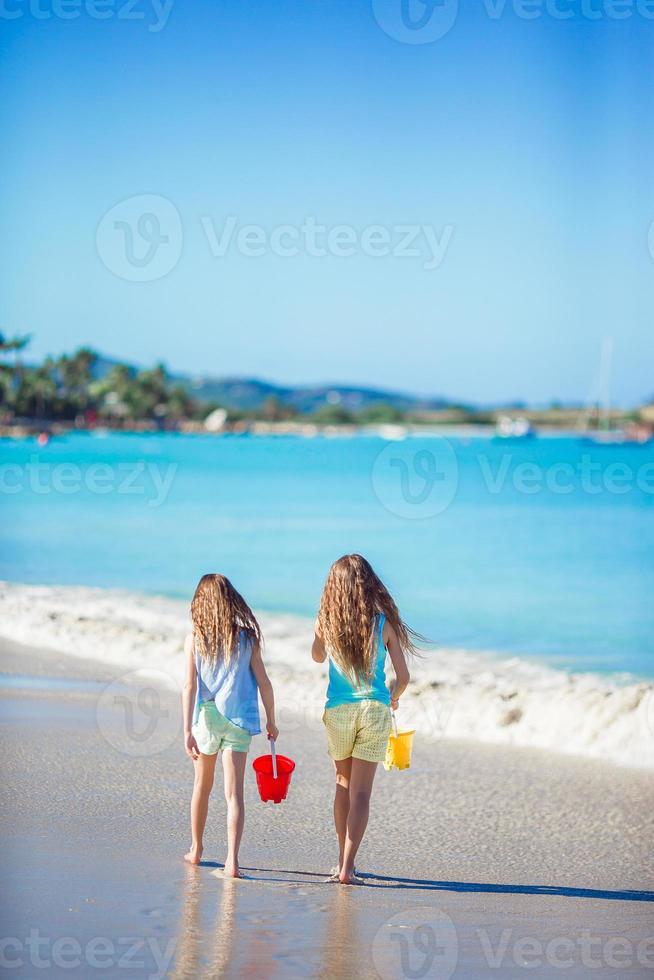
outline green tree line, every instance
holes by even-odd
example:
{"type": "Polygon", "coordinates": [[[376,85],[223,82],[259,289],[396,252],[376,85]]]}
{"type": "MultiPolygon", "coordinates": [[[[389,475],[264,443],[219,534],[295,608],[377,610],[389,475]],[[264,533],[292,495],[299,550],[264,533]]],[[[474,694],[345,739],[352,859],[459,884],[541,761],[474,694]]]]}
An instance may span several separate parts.
{"type": "MultiPolygon", "coordinates": [[[[6,337],[0,333],[0,416],[4,421],[53,422],[74,422],[79,425],[91,424],[96,421],[106,424],[127,424],[153,420],[163,425],[189,420],[203,420],[219,404],[193,398],[183,385],[171,378],[162,363],[151,369],[136,370],[122,363],[113,364],[102,376],[97,370],[99,355],[88,347],[82,347],[72,354],[46,358],[41,364],[32,365],[24,363],[23,354],[30,342],[30,336],[6,337]]],[[[404,421],[406,415],[391,405],[379,403],[354,413],[339,405],[326,404],[311,415],[303,414],[301,419],[323,425],[396,423],[404,421]]],[[[267,399],[259,409],[245,411],[229,411],[228,416],[231,422],[258,420],[282,422],[299,418],[298,410],[273,396],[267,399]]]]}
{"type": "Polygon", "coordinates": [[[176,420],[194,417],[199,408],[181,384],[172,382],[162,364],[150,369],[135,371],[124,364],[115,364],[103,377],[96,377],[94,370],[99,359],[97,353],[84,346],[73,354],[47,358],[37,366],[23,364],[22,354],[31,339],[27,336],[7,338],[0,333],[0,414],[15,419],[85,422],[92,418],[104,420],[176,420]]]}

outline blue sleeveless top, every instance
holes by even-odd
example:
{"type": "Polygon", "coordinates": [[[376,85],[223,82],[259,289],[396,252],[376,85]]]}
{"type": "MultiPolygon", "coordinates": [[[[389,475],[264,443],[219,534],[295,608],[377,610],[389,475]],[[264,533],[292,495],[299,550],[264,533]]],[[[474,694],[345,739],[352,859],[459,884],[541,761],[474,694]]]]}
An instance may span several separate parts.
{"type": "Polygon", "coordinates": [[[213,701],[220,713],[232,723],[244,729],[252,735],[261,733],[257,683],[251,666],[252,638],[242,629],[239,636],[239,649],[233,653],[228,665],[220,658],[212,663],[201,657],[196,643],[195,660],[197,675],[197,692],[194,713],[193,724],[197,723],[201,704],[213,701]]]}
{"type": "Polygon", "coordinates": [[[329,661],[329,683],[327,693],[326,709],[346,704],[355,703],[365,700],[375,700],[390,706],[390,692],[386,684],[385,666],[386,652],[382,636],[385,619],[384,614],[378,614],[374,628],[377,645],[377,654],[373,674],[368,683],[360,684],[355,687],[348,676],[344,673],[330,656],[329,661]]]}

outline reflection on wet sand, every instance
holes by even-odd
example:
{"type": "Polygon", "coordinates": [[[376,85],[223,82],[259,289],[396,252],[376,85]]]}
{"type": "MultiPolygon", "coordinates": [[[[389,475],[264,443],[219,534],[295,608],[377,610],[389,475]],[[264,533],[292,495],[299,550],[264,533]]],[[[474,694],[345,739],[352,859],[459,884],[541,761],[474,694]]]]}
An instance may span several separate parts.
{"type": "Polygon", "coordinates": [[[215,930],[207,942],[207,949],[209,953],[209,965],[206,976],[211,978],[225,976],[231,962],[234,950],[234,939],[236,928],[236,909],[237,895],[240,884],[232,880],[225,879],[220,883],[221,895],[219,903],[215,930]]]}
{"type": "Polygon", "coordinates": [[[361,912],[355,889],[312,882],[310,899],[306,883],[287,878],[262,879],[258,882],[241,882],[205,875],[201,869],[188,867],[185,871],[182,911],[175,964],[170,975],[175,980],[236,977],[245,980],[276,980],[288,976],[290,966],[294,975],[319,977],[323,980],[363,976],[361,956],[361,912]]]}
{"type": "Polygon", "coordinates": [[[278,965],[277,954],[280,934],[280,930],[273,925],[263,926],[248,929],[247,936],[242,932],[241,945],[245,952],[244,957],[239,964],[238,977],[247,980],[269,980],[276,974],[278,965]]]}
{"type": "Polygon", "coordinates": [[[355,894],[356,888],[332,885],[328,886],[331,895],[325,915],[325,921],[322,950],[320,958],[321,964],[320,978],[331,980],[335,978],[356,977],[361,974],[361,951],[357,944],[358,918],[359,914],[355,894]]]}
{"type": "Polygon", "coordinates": [[[207,935],[204,934],[202,913],[203,899],[213,901],[215,889],[209,886],[200,869],[189,866],[186,870],[184,889],[182,918],[175,965],[171,975],[176,980],[183,978],[203,976],[209,978],[226,976],[232,959],[236,926],[236,899],[239,883],[226,879],[220,882],[220,899],[217,904],[217,918],[207,917],[207,935]]]}
{"type": "Polygon", "coordinates": [[[175,965],[171,973],[173,980],[202,977],[207,978],[221,978],[229,975],[234,957],[245,954],[245,962],[238,968],[238,976],[267,980],[274,972],[272,957],[274,935],[268,931],[245,935],[239,928],[237,916],[237,902],[244,883],[221,878],[218,884],[218,898],[215,917],[208,913],[207,903],[216,901],[215,879],[206,877],[200,869],[188,866],[185,871],[182,913],[175,965]]]}
{"type": "Polygon", "coordinates": [[[174,967],[170,975],[176,980],[188,977],[195,977],[199,975],[199,959],[202,946],[201,905],[200,899],[202,890],[202,881],[198,869],[189,865],[185,869],[184,893],[182,904],[182,915],[177,945],[177,951],[174,967]]]}

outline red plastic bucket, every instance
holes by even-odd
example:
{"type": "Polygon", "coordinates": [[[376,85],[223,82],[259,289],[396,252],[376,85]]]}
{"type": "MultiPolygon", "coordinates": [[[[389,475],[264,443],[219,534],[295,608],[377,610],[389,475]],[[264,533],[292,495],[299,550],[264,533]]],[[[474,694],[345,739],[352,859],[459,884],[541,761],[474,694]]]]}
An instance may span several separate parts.
{"type": "Polygon", "coordinates": [[[273,776],[273,757],[270,753],[254,760],[252,765],[256,775],[257,785],[262,802],[272,801],[277,804],[286,798],[295,766],[295,762],[289,758],[282,755],[276,755],[277,777],[273,776]]]}

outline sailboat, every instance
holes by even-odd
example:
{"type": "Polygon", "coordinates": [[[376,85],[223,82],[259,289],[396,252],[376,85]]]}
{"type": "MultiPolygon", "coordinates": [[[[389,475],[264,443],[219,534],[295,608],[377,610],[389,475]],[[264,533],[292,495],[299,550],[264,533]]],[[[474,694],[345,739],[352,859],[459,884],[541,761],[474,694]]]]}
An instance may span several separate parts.
{"type": "Polygon", "coordinates": [[[578,428],[583,432],[585,441],[598,445],[618,445],[628,443],[644,444],[651,439],[651,434],[640,427],[626,429],[622,427],[611,427],[610,387],[613,353],[613,338],[605,338],[602,344],[598,377],[589,394],[588,407],[581,415],[578,428]],[[591,428],[592,419],[596,420],[595,428],[591,428]]]}

